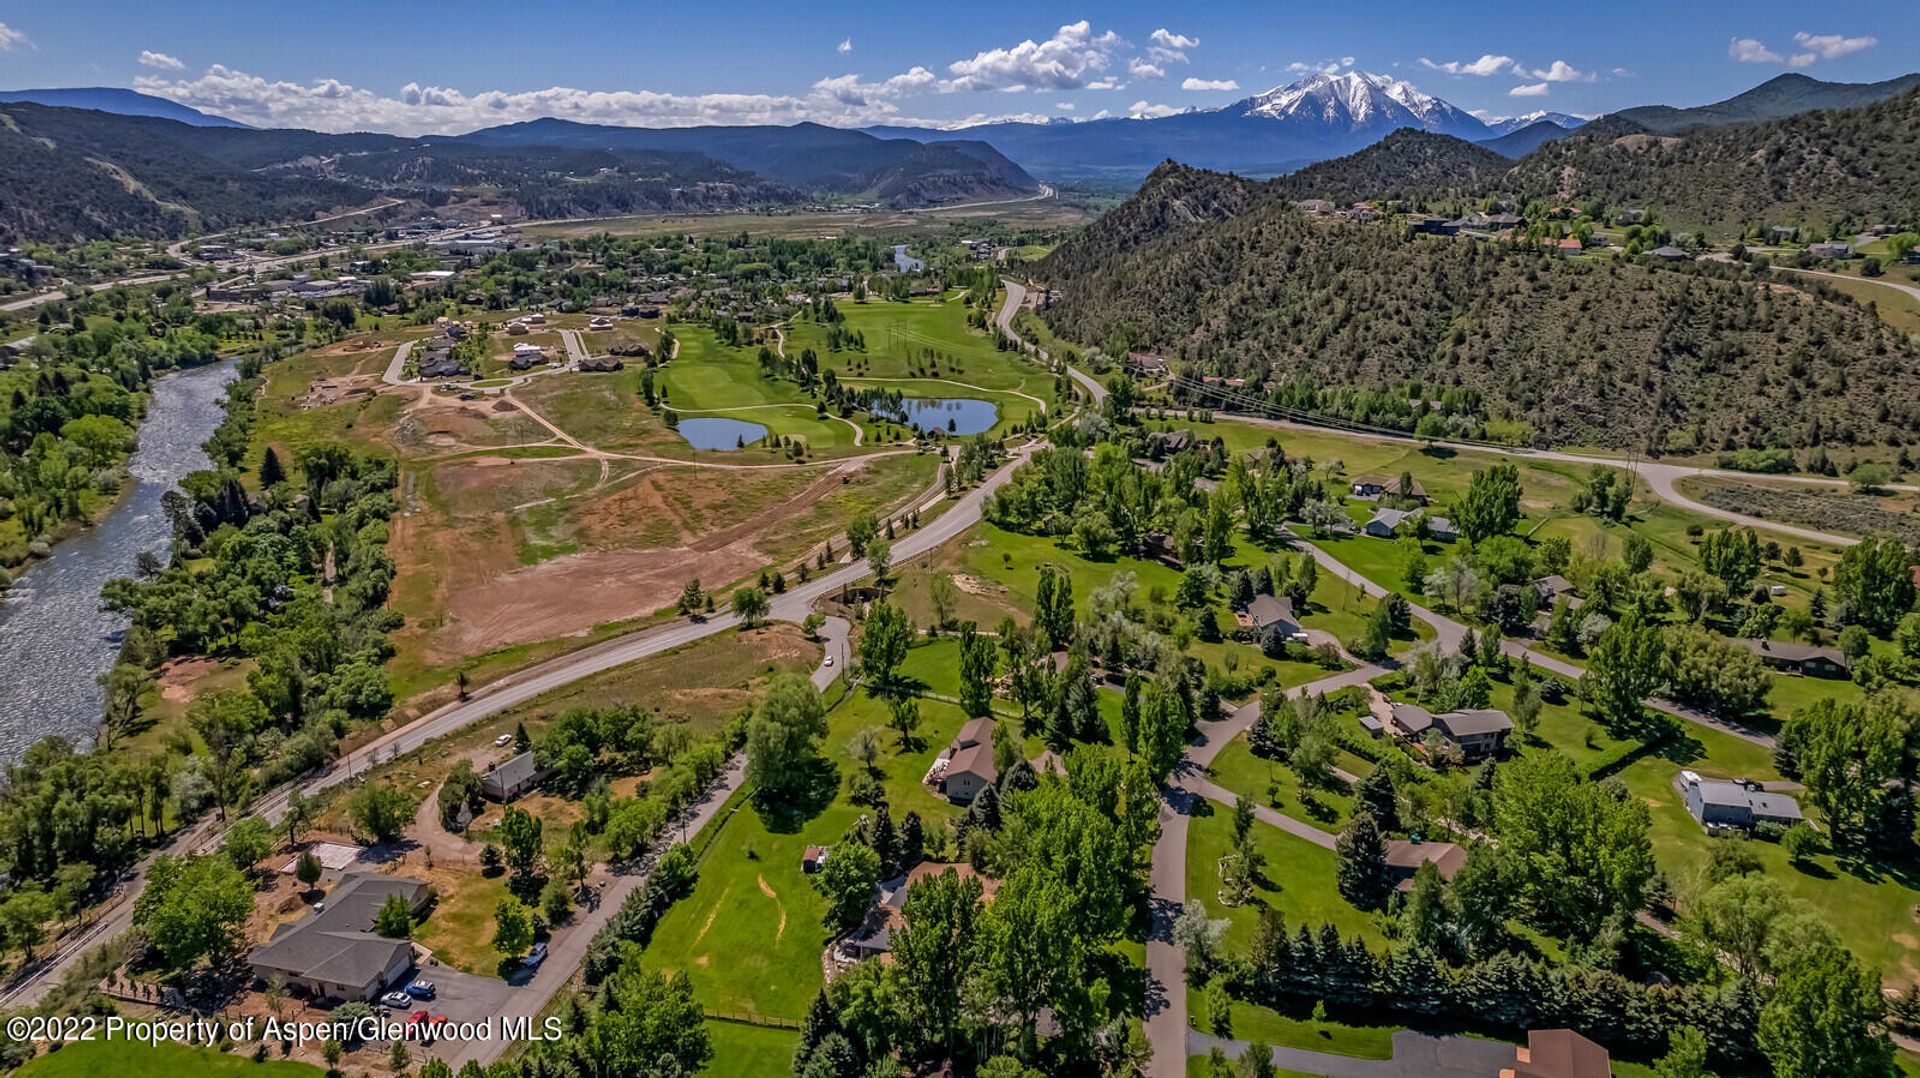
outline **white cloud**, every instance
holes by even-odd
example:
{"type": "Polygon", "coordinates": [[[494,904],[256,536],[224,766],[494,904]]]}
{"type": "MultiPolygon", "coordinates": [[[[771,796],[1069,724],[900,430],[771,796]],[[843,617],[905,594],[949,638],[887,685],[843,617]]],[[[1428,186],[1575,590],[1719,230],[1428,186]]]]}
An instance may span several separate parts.
{"type": "Polygon", "coordinates": [[[1634,72],[1624,67],[1613,67],[1610,72],[1612,76],[1620,78],[1627,78],[1634,77],[1634,72]]]}
{"type": "Polygon", "coordinates": [[[1138,57],[1129,59],[1128,70],[1130,77],[1159,80],[1166,77],[1165,68],[1138,57]]]}
{"type": "Polygon", "coordinates": [[[1295,61],[1288,64],[1286,69],[1289,73],[1298,74],[1316,73],[1328,75],[1338,74],[1343,68],[1352,66],[1354,57],[1343,57],[1338,59],[1311,62],[1295,61]]]}
{"type": "Polygon", "coordinates": [[[138,56],[138,63],[144,66],[161,70],[180,71],[185,69],[185,64],[175,57],[165,53],[148,50],[143,50],[138,56]]]}
{"type": "Polygon", "coordinates": [[[1108,66],[1114,48],[1120,44],[1119,35],[1110,31],[1095,36],[1088,21],[1084,20],[1060,27],[1054,36],[1039,44],[1029,39],[1011,47],[986,50],[969,59],[952,62],[947,69],[953,77],[941,84],[942,91],[1016,90],[1029,88],[1055,90],[1081,89],[1108,66]]]}
{"type": "Polygon", "coordinates": [[[1341,57],[1339,62],[1341,66],[1350,67],[1354,65],[1356,57],[1350,56],[1341,57]]]}
{"type": "Polygon", "coordinates": [[[936,76],[924,67],[917,66],[902,74],[893,76],[879,83],[866,83],[853,74],[824,78],[814,84],[812,89],[815,96],[824,95],[841,104],[852,107],[865,107],[902,96],[927,90],[937,82],[936,76]]]}
{"type": "Polygon", "coordinates": [[[1518,85],[1509,90],[1509,96],[1518,97],[1538,97],[1548,95],[1550,88],[1547,82],[1518,85]]]}
{"type": "Polygon", "coordinates": [[[0,52],[8,51],[16,45],[29,43],[30,39],[24,32],[13,28],[4,23],[0,23],[0,52]]]}
{"type": "Polygon", "coordinates": [[[1478,60],[1436,62],[1424,57],[1419,58],[1419,63],[1428,68],[1453,75],[1465,75],[1483,77],[1494,75],[1517,67],[1516,63],[1511,57],[1493,54],[1484,54],[1478,60]]]}
{"type": "Polygon", "coordinates": [[[1769,49],[1759,40],[1751,38],[1735,38],[1730,43],[1728,51],[1729,56],[1738,62],[1755,63],[1778,63],[1783,61],[1783,56],[1769,49]]]}
{"type": "Polygon", "coordinates": [[[1126,84],[1113,77],[1104,77],[1088,83],[1083,89],[1098,91],[1107,91],[1123,89],[1126,84]]]}
{"type": "Polygon", "coordinates": [[[1075,110],[1076,106],[1073,102],[1061,101],[1063,102],[1056,102],[1054,106],[1055,110],[1070,112],[1075,110]]]}
{"type": "Polygon", "coordinates": [[[394,97],[327,78],[305,84],[271,79],[216,64],[197,77],[139,76],[134,84],[143,91],[256,125],[306,128],[331,132],[374,130],[405,134],[451,133],[550,116],[578,122],[633,126],[690,126],[706,124],[787,124],[804,121],[849,125],[883,122],[925,122],[902,116],[894,98],[932,88],[939,80],[924,67],[873,84],[850,75],[820,80],[805,96],[737,93],[673,94],[650,91],[594,91],[565,87],[516,92],[490,90],[471,92],[408,82],[394,97]]]}
{"type": "Polygon", "coordinates": [[[1181,89],[1185,91],[1232,91],[1240,89],[1236,80],[1229,79],[1209,80],[1190,77],[1183,81],[1181,89]]]}
{"type": "Polygon", "coordinates": [[[1548,82],[1564,82],[1584,80],[1590,80],[1592,76],[1573,67],[1562,60],[1555,59],[1548,69],[1533,69],[1530,74],[1536,79],[1548,82]]]}
{"type": "Polygon", "coordinates": [[[1820,59],[1832,60],[1873,47],[1878,44],[1877,38],[1870,36],[1845,37],[1833,34],[1815,35],[1799,31],[1794,36],[1795,43],[1806,51],[1800,55],[1812,54],[1820,59]]]}
{"type": "Polygon", "coordinates": [[[1139,119],[1158,118],[1173,115],[1183,111],[1178,107],[1162,104],[1152,104],[1143,99],[1134,103],[1128,110],[1130,118],[1139,119]]]}
{"type": "Polygon", "coordinates": [[[1150,37],[1151,44],[1147,51],[1149,57],[1158,62],[1188,62],[1187,51],[1199,47],[1199,39],[1171,32],[1164,28],[1154,30],[1150,37]]]}
{"type": "Polygon", "coordinates": [[[850,37],[841,41],[836,47],[837,54],[845,55],[850,54],[853,50],[853,44],[850,37]]]}

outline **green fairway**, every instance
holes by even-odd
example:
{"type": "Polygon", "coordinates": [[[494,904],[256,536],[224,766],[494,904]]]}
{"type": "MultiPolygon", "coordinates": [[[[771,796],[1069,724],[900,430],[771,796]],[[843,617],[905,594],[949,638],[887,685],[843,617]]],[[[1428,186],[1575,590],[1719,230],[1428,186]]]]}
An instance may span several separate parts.
{"type": "Polygon", "coordinates": [[[321,1068],[300,1062],[277,1060],[256,1063],[248,1057],[168,1042],[152,1045],[122,1041],[74,1042],[35,1059],[13,1072],[22,1078],[95,1078],[102,1075],[136,1075],[142,1078],[224,1078],[228,1076],[257,1076],[261,1078],[319,1078],[325,1073],[321,1068]]]}
{"type": "Polygon", "coordinates": [[[799,1039],[798,1032],[785,1029],[751,1025],[739,1022],[708,1020],[707,1025],[714,1049],[713,1056],[704,1073],[721,1076],[785,1074],[790,1067],[799,1039]]]}

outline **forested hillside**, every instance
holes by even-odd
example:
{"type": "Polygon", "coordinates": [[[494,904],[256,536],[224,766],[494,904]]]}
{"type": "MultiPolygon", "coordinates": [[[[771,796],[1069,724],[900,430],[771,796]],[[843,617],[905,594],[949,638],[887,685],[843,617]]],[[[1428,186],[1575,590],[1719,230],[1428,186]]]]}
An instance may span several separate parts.
{"type": "Polygon", "coordinates": [[[1658,136],[1624,118],[1605,119],[1542,147],[1517,163],[1499,186],[1510,193],[1562,203],[1597,200],[1613,205],[1651,206],[1676,226],[1736,228],[1769,221],[1828,226],[1910,222],[1920,218],[1920,89],[1859,109],[1808,112],[1785,119],[1734,126],[1699,128],[1682,137],[1658,136]]]}
{"type": "Polygon", "coordinates": [[[1524,247],[1411,235],[1402,223],[1352,224],[1310,219],[1266,185],[1170,165],[1158,169],[1136,196],[1041,263],[1040,273],[1063,293],[1045,314],[1057,331],[1076,340],[1157,349],[1191,372],[1246,377],[1253,388],[1272,380],[1276,397],[1294,406],[1410,429],[1454,386],[1445,430],[1470,435],[1501,419],[1506,435],[1536,442],[1679,448],[1905,442],[1920,429],[1920,352],[1869,313],[1843,302],[1771,286],[1745,267],[1700,263],[1676,269],[1625,262],[1580,263],[1524,247]]]}
{"type": "Polygon", "coordinates": [[[1512,161],[1499,153],[1452,136],[1402,128],[1373,146],[1347,156],[1319,163],[1275,181],[1274,188],[1293,199],[1324,198],[1342,205],[1377,198],[1400,199],[1471,195],[1493,184],[1512,166],[1512,161]]]}

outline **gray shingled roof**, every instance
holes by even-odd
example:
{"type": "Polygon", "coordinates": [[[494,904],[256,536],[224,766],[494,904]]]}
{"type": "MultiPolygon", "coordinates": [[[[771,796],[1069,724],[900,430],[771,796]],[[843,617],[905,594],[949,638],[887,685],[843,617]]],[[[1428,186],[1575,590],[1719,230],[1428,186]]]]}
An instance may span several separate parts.
{"type": "Polygon", "coordinates": [[[362,872],[347,874],[328,897],[326,908],[303,920],[281,927],[268,942],[251,953],[250,963],[336,984],[358,985],[368,983],[387,969],[397,948],[410,948],[408,941],[384,938],[369,931],[382,904],[392,895],[400,895],[416,910],[425,901],[430,885],[417,879],[362,872]]]}

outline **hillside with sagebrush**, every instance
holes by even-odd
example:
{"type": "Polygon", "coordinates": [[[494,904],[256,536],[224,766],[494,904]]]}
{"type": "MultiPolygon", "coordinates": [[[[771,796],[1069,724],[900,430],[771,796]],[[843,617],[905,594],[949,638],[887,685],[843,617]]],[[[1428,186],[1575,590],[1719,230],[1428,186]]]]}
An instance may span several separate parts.
{"type": "Polygon", "coordinates": [[[1829,228],[1920,220],[1920,89],[1864,108],[1808,112],[1784,119],[1739,125],[1696,128],[1682,135],[1660,135],[1624,118],[1605,119],[1541,147],[1517,163],[1499,185],[1506,192],[1557,203],[1589,202],[1653,207],[1669,222],[1680,227],[1740,228],[1765,222],[1795,222],[1829,228]]]}
{"type": "Polygon", "coordinates": [[[1313,165],[1275,181],[1274,189],[1294,199],[1321,198],[1343,205],[1370,199],[1432,199],[1438,197],[1470,196],[1498,183],[1514,162],[1497,152],[1452,136],[1402,128],[1372,146],[1352,154],[1313,165]]]}
{"type": "Polygon", "coordinates": [[[1745,266],[1702,263],[1680,267],[1562,260],[1533,248],[1414,235],[1402,224],[1332,222],[1305,216],[1273,185],[1164,164],[1131,200],[1064,245],[1038,267],[1043,280],[1062,291],[1045,318],[1070,339],[1157,349],[1185,371],[1244,377],[1292,406],[1408,429],[1416,419],[1408,398],[1434,400],[1457,386],[1473,411],[1454,420],[1454,430],[1470,434],[1499,419],[1535,443],[1676,449],[1910,441],[1920,429],[1920,351],[1847,300],[1773,285],[1745,266]]]}

